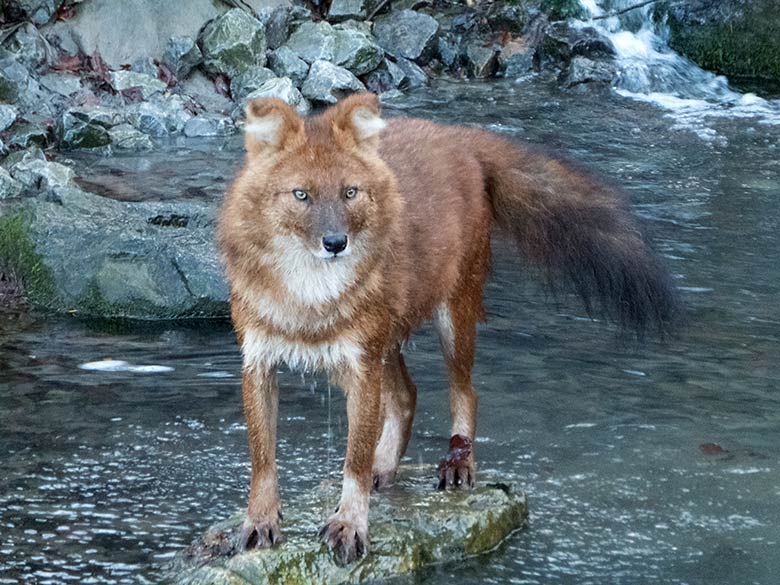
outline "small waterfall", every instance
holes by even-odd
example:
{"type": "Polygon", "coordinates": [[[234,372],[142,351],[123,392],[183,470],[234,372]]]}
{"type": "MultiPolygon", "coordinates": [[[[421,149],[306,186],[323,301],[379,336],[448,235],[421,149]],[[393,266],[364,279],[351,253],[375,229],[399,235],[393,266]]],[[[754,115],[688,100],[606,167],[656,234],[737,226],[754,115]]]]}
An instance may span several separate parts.
{"type": "Polygon", "coordinates": [[[653,4],[648,5],[608,18],[591,19],[616,13],[637,4],[637,0],[578,0],[590,18],[577,22],[577,26],[592,26],[611,40],[616,50],[619,73],[613,87],[621,95],[642,101],[653,103],[669,111],[677,122],[677,126],[691,129],[706,139],[716,139],[717,133],[706,123],[713,118],[755,118],[759,123],[780,125],[780,100],[765,100],[751,93],[742,94],[731,89],[726,78],[704,70],[691,61],[672,50],[668,45],[668,28],[662,23],[656,23],[652,16],[653,4]]]}

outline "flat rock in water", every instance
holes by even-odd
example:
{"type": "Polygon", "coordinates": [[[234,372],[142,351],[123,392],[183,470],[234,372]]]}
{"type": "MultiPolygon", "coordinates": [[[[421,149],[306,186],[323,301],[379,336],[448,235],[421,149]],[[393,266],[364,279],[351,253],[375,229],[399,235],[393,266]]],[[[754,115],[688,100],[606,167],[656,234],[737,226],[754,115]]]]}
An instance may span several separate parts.
{"type": "Polygon", "coordinates": [[[178,585],[233,585],[275,583],[315,585],[370,582],[412,572],[429,565],[446,561],[455,561],[490,551],[512,532],[524,526],[527,518],[527,500],[524,494],[503,483],[493,483],[483,474],[476,489],[466,492],[441,492],[434,489],[434,468],[430,466],[403,467],[395,486],[389,490],[372,494],[370,518],[371,553],[353,565],[343,566],[336,563],[331,553],[317,538],[319,527],[337,504],[340,491],[338,483],[325,484],[319,489],[284,503],[283,543],[276,548],[235,554],[235,536],[244,518],[241,514],[215,526],[177,558],[171,566],[167,580],[178,585]]]}

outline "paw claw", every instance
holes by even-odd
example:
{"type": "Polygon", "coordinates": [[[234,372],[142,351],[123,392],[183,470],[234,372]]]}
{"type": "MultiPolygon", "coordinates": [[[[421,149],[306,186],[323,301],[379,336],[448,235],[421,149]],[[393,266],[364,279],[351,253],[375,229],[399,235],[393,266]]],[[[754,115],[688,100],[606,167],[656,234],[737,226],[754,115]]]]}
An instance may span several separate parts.
{"type": "Polygon", "coordinates": [[[473,488],[475,481],[475,472],[473,460],[472,441],[466,437],[459,435],[454,435],[450,441],[450,448],[446,457],[442,459],[438,467],[438,481],[437,489],[444,490],[451,488],[460,489],[473,488]]]}
{"type": "Polygon", "coordinates": [[[337,561],[343,565],[349,564],[364,556],[368,551],[368,538],[367,531],[360,529],[350,522],[335,515],[319,530],[320,539],[332,550],[337,561]]]}
{"type": "Polygon", "coordinates": [[[274,519],[270,519],[263,517],[255,519],[248,517],[244,522],[239,533],[236,548],[240,552],[256,548],[260,549],[272,547],[281,542],[282,538],[279,522],[281,518],[280,512],[274,519]]]}

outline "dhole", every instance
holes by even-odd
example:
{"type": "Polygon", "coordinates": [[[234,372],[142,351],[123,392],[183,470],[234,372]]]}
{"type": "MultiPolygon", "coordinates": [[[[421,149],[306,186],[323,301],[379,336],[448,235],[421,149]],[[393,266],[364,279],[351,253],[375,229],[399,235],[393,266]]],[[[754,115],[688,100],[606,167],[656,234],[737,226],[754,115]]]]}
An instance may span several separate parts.
{"type": "Polygon", "coordinates": [[[521,253],[554,282],[570,282],[590,310],[599,310],[622,325],[663,330],[675,315],[675,296],[666,273],[614,191],[592,177],[519,144],[480,129],[444,126],[417,119],[382,120],[376,97],[366,93],[346,99],[315,117],[302,118],[286,103],[273,99],[249,103],[246,132],[247,159],[225,199],[217,232],[231,287],[232,318],[243,355],[243,397],[252,464],[248,514],[238,541],[239,549],[272,546],[279,540],[281,513],[275,457],[278,396],[275,374],[278,364],[309,371],[325,370],[347,395],[348,439],[340,504],[319,533],[342,562],[350,562],[367,552],[369,491],[391,484],[409,440],[417,393],[405,366],[400,347],[414,329],[427,320],[435,320],[449,373],[452,426],[449,452],[438,467],[439,488],[471,487],[475,482],[474,441],[477,400],[471,381],[476,323],[484,317],[482,298],[490,263],[490,233],[495,224],[513,236],[521,253]]]}

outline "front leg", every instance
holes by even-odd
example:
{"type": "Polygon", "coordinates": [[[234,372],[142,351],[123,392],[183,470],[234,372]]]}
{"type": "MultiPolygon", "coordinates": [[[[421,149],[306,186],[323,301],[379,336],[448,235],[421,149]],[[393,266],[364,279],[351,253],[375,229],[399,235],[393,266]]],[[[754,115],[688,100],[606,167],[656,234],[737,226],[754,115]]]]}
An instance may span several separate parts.
{"type": "Polygon", "coordinates": [[[374,362],[364,363],[360,371],[352,370],[341,376],[342,384],[347,395],[348,439],[341,499],[335,513],[330,516],[320,532],[320,536],[334,552],[338,560],[346,565],[368,553],[368,522],[369,500],[372,484],[372,465],[380,428],[380,395],[382,366],[380,359],[374,362]]]}
{"type": "Polygon", "coordinates": [[[247,515],[239,535],[238,549],[242,551],[253,548],[268,548],[277,543],[281,537],[280,525],[281,514],[276,461],[276,441],[278,402],[278,390],[275,373],[259,366],[245,366],[243,376],[243,394],[244,410],[249,436],[249,447],[252,463],[252,471],[247,515]]]}

